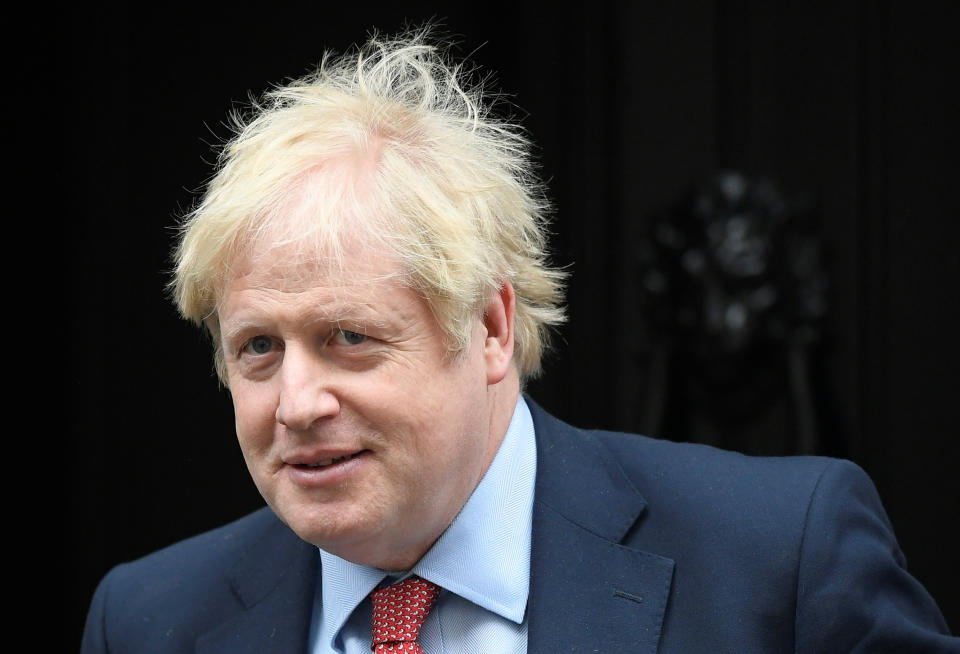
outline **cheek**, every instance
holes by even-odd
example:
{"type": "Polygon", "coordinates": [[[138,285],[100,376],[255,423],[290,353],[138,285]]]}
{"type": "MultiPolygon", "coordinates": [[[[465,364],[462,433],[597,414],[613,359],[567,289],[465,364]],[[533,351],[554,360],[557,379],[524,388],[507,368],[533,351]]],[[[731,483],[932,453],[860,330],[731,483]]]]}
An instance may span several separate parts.
{"type": "Polygon", "coordinates": [[[232,396],[235,416],[235,426],[239,442],[245,453],[267,447],[272,436],[276,410],[276,404],[270,400],[270,395],[242,385],[232,392],[232,396]]]}
{"type": "Polygon", "coordinates": [[[485,417],[484,402],[485,387],[476,374],[466,374],[453,377],[436,389],[435,402],[431,411],[426,414],[431,417],[424,427],[433,435],[431,442],[423,444],[430,449],[424,455],[432,459],[440,458],[449,461],[457,461],[459,465],[468,470],[478,466],[477,459],[484,453],[488,427],[485,417]]]}

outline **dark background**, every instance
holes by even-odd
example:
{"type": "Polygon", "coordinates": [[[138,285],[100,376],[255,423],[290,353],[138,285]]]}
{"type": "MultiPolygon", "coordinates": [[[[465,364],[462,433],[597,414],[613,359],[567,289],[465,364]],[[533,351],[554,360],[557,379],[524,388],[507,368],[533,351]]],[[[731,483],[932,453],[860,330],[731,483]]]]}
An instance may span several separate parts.
{"type": "MultiPolygon", "coordinates": [[[[148,5],[136,11],[75,8],[64,24],[55,90],[68,94],[56,124],[65,135],[67,171],[56,188],[70,208],[66,241],[70,347],[59,367],[69,395],[68,535],[61,556],[67,565],[64,642],[75,647],[95,584],[111,566],[240,516],[261,504],[234,439],[230,399],[213,378],[208,342],[199,331],[179,320],[165,293],[174,218],[190,206],[210,172],[211,145],[226,136],[225,114],[272,83],[305,74],[327,48],[341,51],[375,26],[388,33],[435,16],[460,41],[458,51],[497,74],[493,86],[507,91],[534,142],[556,209],[552,242],[556,263],[570,266],[569,323],[560,331],[544,377],[529,388],[537,401],[574,425],[645,430],[644,399],[650,395],[650,345],[644,331],[634,250],[650,214],[676,201],[691,184],[727,167],[774,178],[785,192],[813,199],[829,255],[830,309],[823,338],[811,361],[821,453],[844,456],[864,466],[877,484],[912,571],[934,595],[954,630],[960,623],[960,538],[953,527],[960,509],[956,409],[960,357],[956,343],[958,192],[958,5],[952,2],[783,2],[705,1],[676,3],[572,2],[568,10],[525,2],[488,2],[472,8],[438,3],[356,3],[354,9],[265,7],[250,15],[148,5]]],[[[793,417],[782,410],[743,425],[744,438],[719,443],[743,451],[789,452],[793,417]]],[[[698,438],[692,432],[651,434],[677,440],[698,438]]],[[[696,409],[672,402],[674,415],[696,409]]]]}

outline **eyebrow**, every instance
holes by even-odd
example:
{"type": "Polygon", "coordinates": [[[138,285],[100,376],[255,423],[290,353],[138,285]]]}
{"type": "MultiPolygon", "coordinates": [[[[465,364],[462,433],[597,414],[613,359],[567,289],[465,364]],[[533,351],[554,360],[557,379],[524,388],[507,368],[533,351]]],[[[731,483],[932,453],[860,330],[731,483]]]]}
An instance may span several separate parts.
{"type": "Polygon", "coordinates": [[[248,320],[230,321],[229,329],[221,319],[220,324],[220,339],[223,344],[232,343],[241,335],[250,331],[258,331],[262,324],[260,321],[248,320]]]}
{"type": "MultiPolygon", "coordinates": [[[[306,327],[311,327],[319,323],[339,326],[344,323],[348,324],[369,325],[380,328],[387,326],[387,321],[378,318],[379,314],[370,310],[370,304],[359,302],[338,302],[338,303],[303,319],[301,324],[306,327]]],[[[231,342],[243,334],[250,332],[262,330],[265,323],[269,323],[271,319],[268,315],[266,319],[250,318],[241,317],[235,320],[231,320],[225,325],[224,321],[220,320],[221,337],[224,342],[231,342]]]]}

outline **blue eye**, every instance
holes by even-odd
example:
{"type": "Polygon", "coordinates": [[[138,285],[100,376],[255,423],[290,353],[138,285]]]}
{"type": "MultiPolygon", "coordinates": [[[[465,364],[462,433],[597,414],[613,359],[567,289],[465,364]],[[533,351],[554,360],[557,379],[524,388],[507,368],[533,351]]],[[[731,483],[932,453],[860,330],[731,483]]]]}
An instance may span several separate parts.
{"type": "Polygon", "coordinates": [[[343,329],[339,329],[336,336],[337,340],[343,344],[350,345],[357,345],[363,342],[367,339],[367,336],[363,334],[343,329]]]}
{"type": "Polygon", "coordinates": [[[257,336],[253,338],[246,344],[245,349],[254,354],[261,355],[268,353],[274,346],[271,338],[264,336],[257,336]]]}

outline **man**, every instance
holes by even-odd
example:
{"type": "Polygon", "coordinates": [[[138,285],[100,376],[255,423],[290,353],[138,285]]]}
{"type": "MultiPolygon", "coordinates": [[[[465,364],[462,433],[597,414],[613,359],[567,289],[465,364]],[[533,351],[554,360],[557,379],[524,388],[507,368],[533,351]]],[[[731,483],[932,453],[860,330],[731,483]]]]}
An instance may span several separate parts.
{"type": "Polygon", "coordinates": [[[524,381],[537,373],[548,328],[561,322],[561,274],[546,265],[543,195],[531,172],[527,144],[514,125],[493,118],[477,92],[467,89],[421,33],[395,41],[372,41],[358,53],[326,61],[316,75],[275,90],[224,150],[216,176],[181,231],[173,290],[182,315],[205,326],[213,337],[217,371],[233,397],[238,438],[251,475],[270,508],[109,572],[93,599],[83,642],[83,652],[364,652],[368,651],[483,652],[958,651],[934,602],[908,573],[872,484],[854,464],[826,459],[754,459],[701,446],[668,443],[631,435],[581,431],[560,423],[521,395],[524,381]],[[412,624],[406,635],[391,627],[399,617],[412,624]]]}

